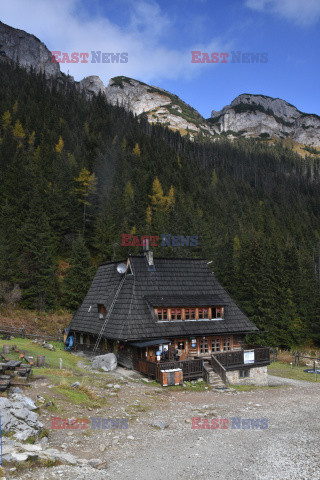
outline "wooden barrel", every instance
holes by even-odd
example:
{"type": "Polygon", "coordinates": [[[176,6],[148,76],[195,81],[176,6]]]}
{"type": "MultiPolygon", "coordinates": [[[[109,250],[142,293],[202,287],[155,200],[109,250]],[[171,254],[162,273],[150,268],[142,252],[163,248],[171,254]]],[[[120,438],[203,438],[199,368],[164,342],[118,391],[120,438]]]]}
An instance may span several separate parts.
{"type": "Polygon", "coordinates": [[[45,357],[44,355],[40,355],[38,356],[37,357],[37,365],[38,367],[45,366],[45,357]]]}
{"type": "Polygon", "coordinates": [[[11,345],[3,345],[3,354],[8,354],[10,353],[11,345]]]}

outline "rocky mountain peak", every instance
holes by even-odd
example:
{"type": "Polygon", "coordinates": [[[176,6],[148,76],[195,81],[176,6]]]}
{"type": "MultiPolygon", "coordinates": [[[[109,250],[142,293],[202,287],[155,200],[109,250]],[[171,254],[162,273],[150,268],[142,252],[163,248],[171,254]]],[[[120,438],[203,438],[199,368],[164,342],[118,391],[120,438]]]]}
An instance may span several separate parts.
{"type": "Polygon", "coordinates": [[[122,76],[111,78],[106,88],[100,77],[94,75],[86,77],[79,82],[74,82],[73,78],[61,73],[59,63],[52,63],[52,55],[48,48],[35,36],[0,22],[0,62],[13,61],[28,69],[32,68],[37,72],[44,72],[46,76],[72,82],[90,98],[100,92],[106,95],[107,100],[113,105],[119,105],[139,116],[145,114],[149,122],[163,125],[183,135],[188,135],[191,140],[200,135],[209,139],[218,138],[221,134],[233,138],[241,136],[248,137],[262,137],[289,138],[299,143],[310,146],[320,146],[320,117],[313,114],[306,114],[300,111],[294,106],[284,100],[263,95],[245,93],[238,96],[228,105],[219,111],[212,110],[211,118],[206,120],[193,108],[175,95],[165,90],[128,77],[122,76]]]}
{"type": "Polygon", "coordinates": [[[149,122],[161,124],[167,126],[173,130],[178,131],[183,135],[189,134],[191,139],[200,133],[211,136],[214,135],[214,130],[198,112],[189,105],[182,101],[178,96],[158,87],[152,86],[131,78],[120,76],[111,79],[106,89],[106,95],[109,102],[114,105],[120,105],[137,115],[146,114],[149,122]]]}
{"type": "Polygon", "coordinates": [[[297,142],[307,145],[320,146],[320,117],[314,114],[306,114],[300,111],[294,106],[284,100],[263,95],[245,94],[241,94],[232,101],[230,105],[225,106],[221,111],[212,111],[211,118],[207,119],[217,128],[219,133],[225,132],[230,135],[234,134],[248,137],[252,136],[277,137],[284,138],[288,137],[297,142]]]}
{"type": "Polygon", "coordinates": [[[52,54],[44,44],[38,38],[33,35],[29,34],[22,30],[16,29],[0,22],[0,62],[10,61],[19,62],[19,65],[29,70],[32,68],[38,73],[43,72],[49,77],[57,77],[61,76],[60,67],[58,63],[52,63],[52,54]]]}
{"type": "Polygon", "coordinates": [[[97,95],[98,95],[100,91],[102,93],[106,94],[106,89],[104,84],[100,78],[99,76],[89,76],[84,78],[79,82],[80,88],[81,90],[85,90],[88,96],[97,95]]]}

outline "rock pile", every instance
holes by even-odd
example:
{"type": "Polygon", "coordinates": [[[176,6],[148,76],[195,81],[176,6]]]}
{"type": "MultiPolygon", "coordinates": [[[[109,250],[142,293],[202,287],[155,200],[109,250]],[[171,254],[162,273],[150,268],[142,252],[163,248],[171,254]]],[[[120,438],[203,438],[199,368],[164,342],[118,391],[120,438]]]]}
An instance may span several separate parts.
{"type": "Polygon", "coordinates": [[[0,398],[1,427],[3,432],[14,432],[13,436],[18,440],[24,441],[31,437],[38,437],[38,436],[43,428],[43,424],[39,420],[39,416],[35,411],[37,408],[33,401],[29,398],[16,392],[9,399],[4,397],[0,398]]]}

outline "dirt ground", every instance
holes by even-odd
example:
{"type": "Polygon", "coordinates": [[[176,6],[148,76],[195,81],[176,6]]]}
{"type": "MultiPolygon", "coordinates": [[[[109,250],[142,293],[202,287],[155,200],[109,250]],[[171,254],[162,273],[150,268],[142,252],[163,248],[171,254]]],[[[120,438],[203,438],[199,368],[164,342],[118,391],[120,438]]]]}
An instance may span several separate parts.
{"type": "Polygon", "coordinates": [[[138,374],[120,369],[113,374],[90,374],[101,395],[107,396],[108,404],[99,409],[80,406],[70,407],[57,395],[52,395],[52,386],[49,380],[40,378],[26,394],[35,399],[37,394],[54,397],[57,411],[53,413],[43,407],[41,418],[49,432],[49,447],[73,454],[78,460],[77,465],[60,465],[49,468],[31,469],[21,472],[9,472],[8,479],[35,479],[102,480],[106,479],[133,480],[194,480],[222,479],[257,480],[315,480],[320,478],[319,421],[318,416],[320,384],[270,377],[271,388],[260,388],[249,391],[186,391],[162,388],[155,385],[143,383],[138,374]],[[128,429],[51,430],[51,416],[89,418],[93,417],[127,419],[128,429]],[[212,419],[230,419],[228,429],[192,429],[192,417],[207,418],[209,427],[212,419]],[[233,416],[243,419],[267,419],[268,428],[248,429],[242,428],[238,429],[230,428],[233,416]],[[153,425],[154,420],[166,423],[166,428],[159,428],[153,425]],[[89,464],[103,464],[102,471],[89,464]]]}

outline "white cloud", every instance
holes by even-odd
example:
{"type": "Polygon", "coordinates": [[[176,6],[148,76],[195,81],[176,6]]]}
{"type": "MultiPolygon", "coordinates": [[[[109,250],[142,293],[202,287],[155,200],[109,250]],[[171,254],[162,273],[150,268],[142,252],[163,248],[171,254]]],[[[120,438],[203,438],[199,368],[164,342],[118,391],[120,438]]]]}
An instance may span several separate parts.
{"type": "Polygon", "coordinates": [[[191,64],[191,50],[201,50],[205,52],[222,52],[230,50],[231,44],[227,46],[218,40],[213,40],[206,45],[187,45],[181,50],[165,42],[165,38],[175,32],[176,25],[173,20],[166,16],[157,2],[153,0],[123,0],[122,5],[127,5],[128,18],[127,25],[118,24],[104,16],[92,16],[85,14],[81,0],[10,0],[0,0],[1,20],[14,27],[22,29],[35,35],[43,41],[51,51],[74,52],[89,52],[93,51],[112,52],[128,52],[128,63],[93,63],[60,64],[61,70],[70,73],[77,80],[89,75],[98,75],[106,85],[112,76],[123,75],[160,85],[161,80],[166,79],[192,78],[203,72],[203,68],[214,68],[215,65],[191,64]]]}
{"type": "Polygon", "coordinates": [[[303,26],[309,26],[317,23],[320,17],[320,0],[246,0],[245,5],[250,8],[259,11],[270,12],[295,23],[295,24],[303,26]]]}

